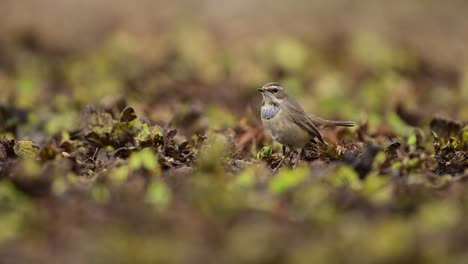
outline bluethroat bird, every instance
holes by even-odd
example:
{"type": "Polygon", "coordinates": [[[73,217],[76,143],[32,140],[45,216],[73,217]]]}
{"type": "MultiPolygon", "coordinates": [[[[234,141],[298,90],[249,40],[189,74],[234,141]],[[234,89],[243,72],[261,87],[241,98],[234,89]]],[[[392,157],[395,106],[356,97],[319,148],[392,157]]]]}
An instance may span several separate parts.
{"type": "Polygon", "coordinates": [[[323,139],[317,128],[340,126],[350,127],[355,125],[350,121],[336,121],[326,120],[316,116],[306,114],[302,107],[292,98],[288,96],[284,89],[280,84],[274,82],[270,82],[257,89],[262,93],[261,118],[264,127],[271,137],[276,141],[289,148],[288,154],[284,156],[280,162],[273,171],[273,174],[280,167],[286,157],[296,151],[298,155],[296,161],[293,166],[297,165],[301,156],[303,147],[310,141],[316,139],[322,143],[326,144],[323,139]]]}

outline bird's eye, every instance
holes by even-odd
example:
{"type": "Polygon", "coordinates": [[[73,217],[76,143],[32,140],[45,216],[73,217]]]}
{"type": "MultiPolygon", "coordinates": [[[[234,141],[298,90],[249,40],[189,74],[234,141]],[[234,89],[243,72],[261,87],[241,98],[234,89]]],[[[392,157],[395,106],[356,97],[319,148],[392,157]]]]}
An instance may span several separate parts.
{"type": "Polygon", "coordinates": [[[277,90],[279,89],[276,88],[272,89],[273,94],[274,93],[277,93],[279,91],[277,90]]]}

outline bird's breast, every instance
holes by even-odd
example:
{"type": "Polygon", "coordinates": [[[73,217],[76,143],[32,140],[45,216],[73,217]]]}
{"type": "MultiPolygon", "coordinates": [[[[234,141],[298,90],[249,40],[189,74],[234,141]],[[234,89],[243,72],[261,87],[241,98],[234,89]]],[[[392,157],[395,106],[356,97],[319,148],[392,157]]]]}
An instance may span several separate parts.
{"type": "MultiPolygon", "coordinates": [[[[266,118],[269,116],[270,112],[262,109],[262,122],[264,127],[274,140],[282,144],[290,146],[299,147],[303,147],[312,136],[305,130],[297,125],[288,118],[285,114],[284,110],[278,109],[270,118],[266,118]]],[[[275,111],[269,110],[273,113],[275,111]]]]}
{"type": "Polygon", "coordinates": [[[277,115],[279,111],[279,109],[280,108],[269,105],[271,106],[263,106],[261,109],[261,118],[263,119],[267,119],[267,120],[271,119],[277,115]]]}

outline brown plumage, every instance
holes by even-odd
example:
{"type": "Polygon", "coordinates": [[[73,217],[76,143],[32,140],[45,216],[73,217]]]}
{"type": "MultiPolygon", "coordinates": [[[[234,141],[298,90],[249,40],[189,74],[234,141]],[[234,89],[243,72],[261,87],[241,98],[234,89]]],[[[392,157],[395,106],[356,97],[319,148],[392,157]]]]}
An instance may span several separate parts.
{"type": "Polygon", "coordinates": [[[355,124],[350,121],[338,121],[326,120],[313,115],[308,115],[298,103],[292,98],[288,96],[281,85],[275,82],[271,82],[258,89],[262,94],[263,100],[261,110],[261,114],[262,122],[265,128],[275,141],[287,146],[291,149],[299,149],[299,157],[304,145],[312,139],[317,138],[320,142],[325,143],[317,127],[322,128],[326,127],[341,126],[349,127],[355,124]]]}
{"type": "Polygon", "coordinates": [[[289,119],[296,124],[309,132],[313,138],[317,137],[320,142],[325,143],[322,137],[317,128],[312,120],[309,115],[307,115],[300,105],[292,98],[287,98],[290,100],[284,100],[282,106],[289,114],[287,115],[289,119]]]}

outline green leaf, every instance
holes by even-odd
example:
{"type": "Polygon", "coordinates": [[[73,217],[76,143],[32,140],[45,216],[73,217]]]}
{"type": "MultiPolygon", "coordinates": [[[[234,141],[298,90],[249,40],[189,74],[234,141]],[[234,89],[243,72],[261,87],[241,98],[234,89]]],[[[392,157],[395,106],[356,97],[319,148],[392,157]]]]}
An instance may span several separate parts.
{"type": "Polygon", "coordinates": [[[68,187],[68,183],[65,177],[58,177],[54,179],[52,185],[52,190],[53,194],[57,195],[61,195],[63,194],[67,191],[68,187]]]}
{"type": "Polygon", "coordinates": [[[261,159],[265,157],[268,157],[272,155],[272,150],[271,146],[267,146],[265,147],[264,147],[258,152],[256,157],[257,159],[261,159]]]}
{"type": "Polygon", "coordinates": [[[45,126],[45,129],[48,135],[54,135],[62,131],[67,131],[71,130],[75,127],[77,118],[76,114],[72,112],[65,112],[63,113],[57,114],[52,116],[48,121],[45,126]]]}
{"type": "Polygon", "coordinates": [[[459,143],[458,139],[454,138],[455,137],[450,137],[447,143],[446,147],[452,149],[457,149],[458,145],[459,147],[459,143]]]}
{"type": "Polygon", "coordinates": [[[1,207],[0,214],[0,225],[2,226],[2,230],[0,233],[0,245],[4,246],[4,243],[21,236],[25,230],[25,224],[32,223],[33,217],[39,215],[31,200],[16,188],[11,181],[3,180],[0,183],[0,203],[1,207]]]}
{"type": "Polygon", "coordinates": [[[154,126],[150,127],[146,123],[142,125],[141,129],[136,137],[137,144],[140,146],[144,146],[146,144],[151,144],[153,140],[154,142],[155,137],[163,137],[163,133],[162,129],[158,126],[154,126]]]}
{"type": "Polygon", "coordinates": [[[111,181],[116,184],[121,184],[127,182],[129,175],[129,167],[124,165],[125,166],[120,166],[116,168],[112,169],[109,176],[111,181]]]}
{"type": "Polygon", "coordinates": [[[468,125],[464,127],[460,133],[461,133],[461,139],[463,144],[467,146],[468,146],[468,125]]]}
{"type": "Polygon", "coordinates": [[[363,191],[362,189],[363,193],[372,194],[380,189],[384,186],[389,182],[389,178],[384,176],[378,175],[374,173],[370,173],[366,178],[364,182],[363,191]]]}
{"type": "Polygon", "coordinates": [[[132,153],[129,160],[129,167],[134,170],[142,169],[143,168],[152,171],[158,168],[158,160],[156,156],[152,150],[148,148],[146,148],[141,151],[132,153]]]}
{"type": "Polygon", "coordinates": [[[55,147],[51,145],[47,145],[43,147],[42,148],[39,153],[39,156],[42,161],[51,160],[55,159],[56,155],[57,155],[57,151],[55,147]]]}
{"type": "Polygon", "coordinates": [[[32,178],[37,178],[41,177],[41,173],[42,169],[40,165],[37,160],[30,158],[28,158],[21,161],[21,166],[25,176],[32,178]]]}
{"type": "Polygon", "coordinates": [[[208,171],[216,171],[222,172],[223,166],[225,159],[229,153],[230,149],[230,143],[225,135],[218,133],[214,133],[209,135],[205,146],[201,150],[198,159],[198,165],[201,170],[208,171]]]}
{"type": "Polygon", "coordinates": [[[255,183],[256,182],[255,175],[255,167],[251,166],[241,172],[237,177],[237,184],[242,187],[247,188],[252,187],[255,183]]]}
{"type": "Polygon", "coordinates": [[[17,141],[14,146],[14,150],[15,154],[21,157],[26,158],[36,158],[38,153],[38,147],[31,141],[17,141]]]}
{"type": "Polygon", "coordinates": [[[206,115],[208,118],[210,123],[210,127],[215,130],[220,130],[229,128],[234,126],[237,120],[235,116],[227,109],[223,107],[212,105],[206,110],[206,115]]]}
{"type": "Polygon", "coordinates": [[[328,177],[329,179],[335,187],[348,187],[354,190],[358,190],[362,189],[363,186],[358,174],[357,173],[353,168],[346,166],[342,166],[338,167],[335,172],[328,177]]]}
{"type": "Polygon", "coordinates": [[[436,155],[437,154],[440,152],[441,146],[441,142],[438,135],[435,131],[431,131],[433,136],[433,147],[436,155]]]}
{"type": "Polygon", "coordinates": [[[93,132],[99,136],[101,138],[102,138],[111,133],[113,129],[113,120],[112,115],[106,112],[99,111],[91,108],[87,110],[86,117],[86,121],[88,128],[91,132],[93,132]]]}
{"type": "Polygon", "coordinates": [[[392,184],[389,184],[389,178],[385,176],[379,175],[376,173],[370,173],[365,179],[363,188],[360,192],[364,195],[372,202],[377,205],[381,205],[391,201],[393,192],[392,184]]]}
{"type": "Polygon", "coordinates": [[[300,167],[293,170],[281,170],[279,174],[273,179],[271,181],[269,185],[269,190],[273,193],[277,194],[281,194],[286,192],[299,185],[304,182],[307,178],[308,172],[309,172],[307,167],[300,167]]]}
{"type": "Polygon", "coordinates": [[[422,162],[421,159],[417,158],[413,158],[408,161],[408,168],[412,169],[416,169],[419,168],[422,162]]]}
{"type": "Polygon", "coordinates": [[[167,208],[167,206],[171,203],[172,197],[172,193],[170,189],[162,182],[158,181],[152,181],[149,185],[146,192],[145,199],[146,202],[155,206],[158,208],[163,209],[167,208]]]}
{"type": "Polygon", "coordinates": [[[397,170],[401,169],[403,165],[402,162],[398,162],[400,161],[393,163],[391,167],[392,169],[393,170],[397,170]]]}
{"type": "Polygon", "coordinates": [[[414,134],[413,134],[408,138],[407,143],[407,144],[411,146],[415,146],[417,143],[417,136],[414,134]]]}

